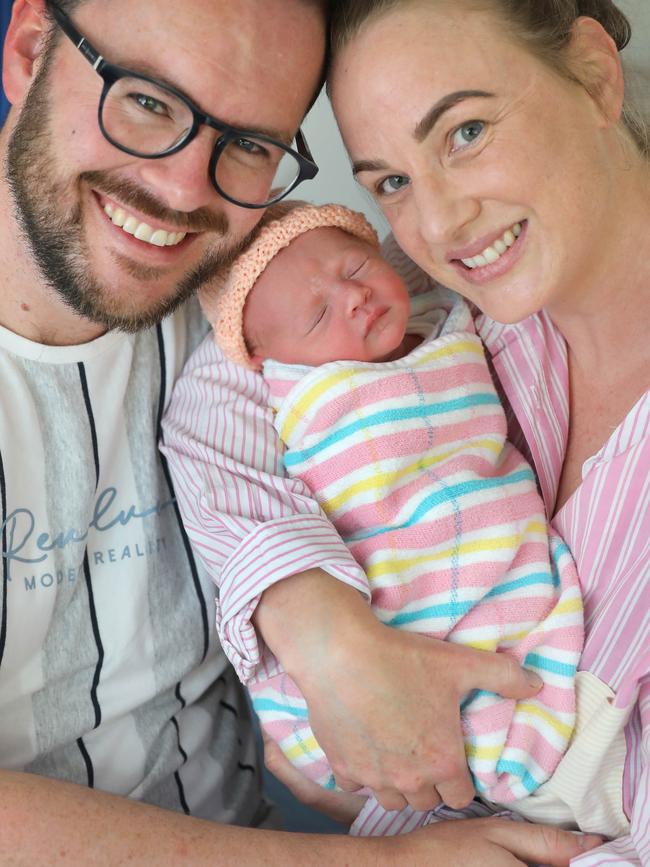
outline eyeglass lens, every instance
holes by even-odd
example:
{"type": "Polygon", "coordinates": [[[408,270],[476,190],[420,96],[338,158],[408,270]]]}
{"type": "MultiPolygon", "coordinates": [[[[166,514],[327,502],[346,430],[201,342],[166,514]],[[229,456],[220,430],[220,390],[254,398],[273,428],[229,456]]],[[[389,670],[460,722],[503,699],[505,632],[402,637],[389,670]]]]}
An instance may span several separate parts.
{"type": "MultiPolygon", "coordinates": [[[[114,143],[142,156],[155,156],[163,154],[182,142],[192,130],[193,116],[189,106],[172,92],[157,84],[135,77],[126,76],[118,79],[112,84],[104,99],[101,120],[105,133],[114,143]]],[[[217,185],[227,195],[239,201],[252,204],[263,204],[291,186],[299,174],[300,166],[292,154],[262,139],[248,136],[230,139],[220,152],[215,171],[217,185]]]]}

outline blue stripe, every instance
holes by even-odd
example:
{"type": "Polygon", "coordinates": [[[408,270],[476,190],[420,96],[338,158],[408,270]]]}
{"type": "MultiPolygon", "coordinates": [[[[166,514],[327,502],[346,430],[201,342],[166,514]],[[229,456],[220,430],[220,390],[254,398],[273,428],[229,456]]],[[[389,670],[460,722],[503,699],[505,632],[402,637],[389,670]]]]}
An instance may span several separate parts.
{"type": "Polygon", "coordinates": [[[253,709],[259,714],[263,712],[272,712],[276,711],[303,719],[308,719],[308,711],[305,709],[297,708],[281,704],[269,699],[257,698],[252,698],[253,709]]]}
{"type": "Polygon", "coordinates": [[[535,653],[529,653],[526,657],[523,663],[523,667],[530,667],[539,669],[563,676],[568,677],[574,677],[576,673],[576,666],[564,663],[541,656],[535,653]]]}
{"type": "Polygon", "coordinates": [[[504,477],[475,480],[447,486],[433,492],[424,499],[407,521],[399,525],[382,527],[353,534],[352,536],[344,537],[344,541],[348,544],[375,537],[385,533],[408,528],[419,522],[427,512],[440,505],[467,495],[502,487],[524,481],[534,482],[534,476],[531,468],[526,468],[504,477]]]}
{"type": "Polygon", "coordinates": [[[404,612],[387,621],[387,625],[394,627],[399,627],[405,624],[409,624],[423,619],[435,617],[442,617],[455,619],[464,615],[482,600],[478,599],[459,603],[450,602],[449,603],[431,606],[414,612],[404,612]]]}
{"type": "Polygon", "coordinates": [[[474,701],[483,696],[489,697],[494,699],[503,700],[502,697],[498,696],[496,693],[480,689],[476,689],[470,691],[462,702],[461,701],[460,710],[461,714],[466,712],[466,710],[474,701]]]}
{"type": "Polygon", "coordinates": [[[497,763],[496,770],[498,774],[507,773],[519,779],[528,792],[534,792],[541,784],[533,777],[525,766],[518,762],[501,759],[497,763]]]}
{"type": "Polygon", "coordinates": [[[559,541],[553,543],[552,548],[553,560],[558,561],[562,557],[567,555],[572,557],[571,552],[567,544],[563,541],[559,541]]]}
{"type": "Polygon", "coordinates": [[[498,596],[527,587],[538,585],[554,585],[555,583],[550,573],[537,572],[524,576],[494,587],[485,595],[484,599],[488,599],[492,597],[498,596]]]}
{"type": "Polygon", "coordinates": [[[318,443],[311,447],[300,451],[291,451],[284,455],[285,467],[293,466],[312,457],[322,451],[356,433],[360,430],[368,429],[374,426],[385,424],[394,424],[398,422],[413,419],[422,418],[454,411],[458,411],[481,405],[499,405],[499,401],[496,395],[488,393],[484,394],[480,393],[452,400],[429,404],[380,411],[351,423],[335,431],[318,443]]]}

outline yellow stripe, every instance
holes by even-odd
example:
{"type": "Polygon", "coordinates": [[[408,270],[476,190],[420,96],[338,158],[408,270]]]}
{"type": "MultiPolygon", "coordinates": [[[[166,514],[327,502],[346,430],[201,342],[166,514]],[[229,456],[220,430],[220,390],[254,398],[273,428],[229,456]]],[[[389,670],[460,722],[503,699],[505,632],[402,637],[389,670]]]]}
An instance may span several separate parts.
{"type": "Polygon", "coordinates": [[[456,342],[446,345],[419,357],[413,366],[419,366],[427,363],[431,361],[461,353],[462,352],[469,352],[481,356],[484,354],[482,348],[479,343],[466,340],[461,340],[456,342]]]}
{"type": "Polygon", "coordinates": [[[461,446],[445,453],[421,459],[399,470],[377,474],[350,485],[337,495],[321,503],[323,510],[328,514],[341,508],[353,497],[360,493],[369,491],[385,486],[390,488],[406,476],[416,473],[467,450],[479,448],[489,450],[498,455],[502,450],[502,444],[490,439],[483,439],[474,441],[468,441],[461,446]]]}
{"type": "Polygon", "coordinates": [[[583,610],[582,600],[578,597],[573,599],[568,599],[558,603],[558,604],[551,612],[548,617],[549,621],[554,615],[561,615],[563,614],[579,612],[583,610]]]}
{"type": "Polygon", "coordinates": [[[320,748],[314,736],[313,735],[303,739],[297,744],[283,751],[285,756],[291,761],[296,759],[303,755],[309,755],[320,748]]]}
{"type": "MultiPolygon", "coordinates": [[[[375,580],[383,575],[399,572],[419,565],[447,559],[454,555],[459,555],[499,550],[512,550],[520,546],[521,537],[519,533],[490,539],[480,539],[469,541],[442,551],[431,553],[409,558],[392,558],[373,563],[366,571],[370,581],[375,580]]],[[[533,531],[537,527],[544,529],[544,525],[538,522],[530,522],[525,531],[533,531]]]]}
{"type": "Polygon", "coordinates": [[[496,762],[500,757],[503,750],[503,746],[487,747],[477,747],[479,746],[465,743],[465,753],[467,757],[476,758],[480,760],[488,760],[496,762]]]}
{"type": "MultiPolygon", "coordinates": [[[[566,741],[568,741],[573,731],[573,727],[563,723],[544,709],[535,705],[529,704],[516,704],[516,714],[523,713],[541,718],[566,741]]],[[[465,744],[465,752],[466,756],[480,760],[489,761],[497,761],[500,757],[503,750],[503,746],[478,746],[474,744],[465,744]]],[[[517,721],[521,723],[522,719],[517,721]]]]}
{"type": "Polygon", "coordinates": [[[517,632],[496,636],[490,639],[467,639],[463,638],[462,644],[471,648],[495,652],[500,645],[505,644],[509,642],[520,641],[524,639],[530,634],[530,630],[522,630],[517,632]]]}
{"type": "Polygon", "coordinates": [[[310,390],[291,406],[290,410],[280,432],[280,436],[286,443],[295,427],[303,418],[305,414],[310,408],[314,401],[330,388],[356,375],[359,371],[355,368],[351,369],[345,369],[318,381],[310,390]]]}
{"type": "Polygon", "coordinates": [[[562,737],[567,741],[570,737],[574,728],[562,722],[545,709],[537,705],[526,703],[516,703],[515,711],[518,715],[521,714],[536,716],[542,719],[562,737]]]}
{"type": "MultiPolygon", "coordinates": [[[[530,634],[530,630],[523,630],[517,632],[509,633],[489,639],[481,639],[463,638],[463,645],[482,650],[492,651],[496,651],[498,646],[511,642],[518,642],[523,640],[530,634]]],[[[582,611],[583,607],[581,599],[575,598],[559,603],[550,613],[544,622],[553,628],[552,618],[556,615],[561,615],[571,613],[578,613],[582,611]]]]}
{"type": "MultiPolygon", "coordinates": [[[[299,422],[303,419],[306,412],[311,409],[313,404],[324,392],[359,373],[365,373],[364,368],[345,369],[320,380],[300,398],[290,410],[280,432],[281,438],[286,442],[299,422]]],[[[483,352],[480,345],[466,340],[461,340],[440,348],[423,356],[416,361],[417,366],[448,356],[464,352],[470,352],[482,356],[483,352]]]]}

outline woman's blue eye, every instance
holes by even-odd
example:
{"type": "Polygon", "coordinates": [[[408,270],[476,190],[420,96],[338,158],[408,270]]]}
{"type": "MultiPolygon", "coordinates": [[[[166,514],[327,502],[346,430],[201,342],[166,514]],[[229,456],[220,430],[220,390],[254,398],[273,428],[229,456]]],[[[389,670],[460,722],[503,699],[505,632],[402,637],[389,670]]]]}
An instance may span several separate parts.
{"type": "Polygon", "coordinates": [[[407,186],[410,180],[407,176],[393,175],[385,178],[380,181],[377,186],[377,193],[381,196],[389,196],[394,194],[407,186]]]}
{"type": "Polygon", "coordinates": [[[485,127],[484,121],[473,120],[457,128],[454,132],[452,138],[452,151],[464,148],[474,143],[481,135],[485,127]]]}

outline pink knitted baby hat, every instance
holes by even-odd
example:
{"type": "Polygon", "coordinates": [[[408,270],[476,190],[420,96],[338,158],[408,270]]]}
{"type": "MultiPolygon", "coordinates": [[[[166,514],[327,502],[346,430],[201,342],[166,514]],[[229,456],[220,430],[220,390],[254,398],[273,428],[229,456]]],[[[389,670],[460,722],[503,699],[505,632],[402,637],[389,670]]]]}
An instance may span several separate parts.
{"type": "Polygon", "coordinates": [[[276,255],[296,238],[310,230],[323,227],[336,227],[376,247],[380,246],[377,233],[363,215],[339,204],[313,205],[298,201],[283,201],[269,209],[264,218],[262,227],[251,244],[235,259],[223,281],[215,281],[207,288],[199,291],[199,298],[204,312],[214,329],[214,338],[228,358],[249,369],[257,369],[246,347],[243,331],[243,315],[246,299],[258,278],[276,255]]]}

